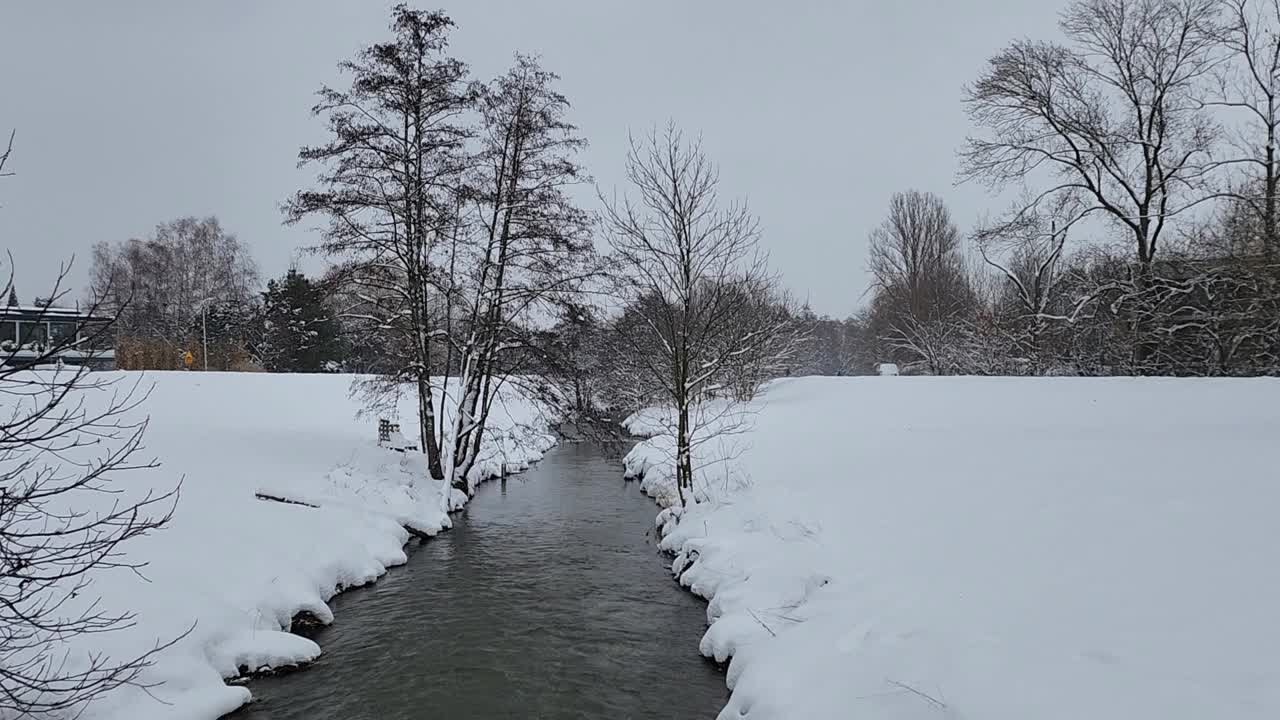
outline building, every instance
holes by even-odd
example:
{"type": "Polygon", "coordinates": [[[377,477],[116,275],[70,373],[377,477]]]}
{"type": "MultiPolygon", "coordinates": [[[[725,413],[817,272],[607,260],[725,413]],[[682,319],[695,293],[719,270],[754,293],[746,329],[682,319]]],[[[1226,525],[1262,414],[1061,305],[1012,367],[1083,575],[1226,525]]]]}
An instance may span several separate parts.
{"type": "Polygon", "coordinates": [[[115,359],[109,331],[110,320],[85,313],[77,309],[33,306],[7,306],[0,309],[0,364],[20,367],[38,364],[64,364],[90,367],[94,369],[115,369],[115,359]]]}

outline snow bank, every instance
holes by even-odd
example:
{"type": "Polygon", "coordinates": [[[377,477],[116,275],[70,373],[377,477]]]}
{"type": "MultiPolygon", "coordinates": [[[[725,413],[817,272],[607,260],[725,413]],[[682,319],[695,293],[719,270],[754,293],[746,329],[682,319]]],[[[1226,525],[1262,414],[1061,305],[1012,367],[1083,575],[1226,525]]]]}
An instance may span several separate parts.
{"type": "MultiPolygon", "coordinates": [[[[1280,621],[1280,537],[1275,520],[1280,504],[1280,382],[1273,380],[880,378],[805,379],[777,382],[755,405],[754,427],[740,436],[737,483],[723,483],[724,466],[700,476],[697,505],[658,517],[681,583],[710,601],[702,654],[732,661],[726,678],[734,693],[720,718],[979,718],[983,720],[1280,718],[1280,621]]],[[[638,446],[626,459],[629,474],[644,474],[647,491],[670,503],[669,438],[657,437],[638,446]]],[[[661,429],[663,414],[652,410],[628,423],[635,429],[661,429]]]]}
{"type": "MultiPolygon", "coordinates": [[[[293,665],[314,659],[321,651],[311,640],[287,633],[292,617],[305,610],[323,623],[333,620],[326,601],[341,589],[370,582],[405,559],[406,526],[431,535],[450,525],[441,503],[442,484],[425,478],[421,453],[397,453],[377,446],[376,418],[355,419],[359,404],[348,396],[353,376],[208,373],[147,373],[143,383],[155,385],[142,410],[150,416],[144,452],[160,459],[161,469],[131,473],[122,482],[130,494],[169,488],[182,477],[182,495],[170,528],[125,545],[130,560],[147,562],[146,581],[127,572],[102,572],[93,586],[108,609],[136,612],[136,628],[76,640],[73,652],[104,651],[117,657],[134,656],[190,630],[185,638],[160,654],[138,682],[164,683],[148,689],[124,688],[92,703],[83,717],[96,720],[213,719],[250,700],[248,689],[224,682],[242,672],[293,665]],[[317,506],[257,500],[258,493],[317,506]]],[[[554,443],[541,409],[513,389],[493,408],[494,433],[485,450],[481,471],[490,475],[526,467],[554,443]]],[[[406,436],[417,437],[411,398],[403,399],[401,416],[406,436]]],[[[120,383],[134,383],[140,375],[119,373],[120,383]]]]}

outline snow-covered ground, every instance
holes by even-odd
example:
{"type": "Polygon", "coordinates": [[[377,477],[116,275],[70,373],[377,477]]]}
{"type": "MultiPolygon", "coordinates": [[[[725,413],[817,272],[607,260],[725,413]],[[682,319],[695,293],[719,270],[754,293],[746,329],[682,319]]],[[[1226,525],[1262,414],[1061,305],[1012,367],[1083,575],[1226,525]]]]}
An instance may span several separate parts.
{"type": "MultiPolygon", "coordinates": [[[[125,631],[77,639],[72,657],[92,650],[130,658],[189,630],[191,634],[159,655],[138,681],[157,685],[147,690],[126,687],[91,704],[83,717],[94,720],[213,719],[250,700],[247,688],[225,683],[243,668],[278,667],[315,658],[321,651],[312,641],[286,632],[294,614],[306,610],[324,622],[333,618],[325,602],[341,588],[372,582],[391,566],[405,562],[406,525],[430,535],[450,525],[442,506],[442,483],[425,480],[420,453],[403,454],[377,447],[377,417],[356,419],[359,403],[348,396],[353,376],[210,373],[146,373],[143,386],[155,384],[141,411],[151,416],[143,453],[158,458],[162,468],[128,474],[119,481],[131,493],[170,488],[182,478],[181,498],[170,527],[124,546],[130,560],[148,562],[144,580],[124,571],[99,573],[92,588],[108,609],[136,612],[137,625],[125,631]],[[304,501],[320,507],[256,500],[257,493],[304,501]]],[[[495,405],[486,459],[478,465],[488,474],[519,469],[538,458],[554,441],[541,410],[514,389],[495,405]]],[[[417,438],[411,398],[403,399],[401,417],[406,437],[417,438]]],[[[140,375],[119,373],[120,383],[134,383],[140,375]]],[[[104,402],[103,393],[89,393],[89,403],[104,402]]]]}
{"type": "MultiPolygon", "coordinates": [[[[720,447],[707,443],[702,453],[738,458],[707,470],[698,494],[705,500],[687,509],[677,524],[666,511],[664,546],[677,554],[674,565],[684,585],[710,600],[703,654],[733,659],[727,679],[734,693],[721,718],[854,718],[1014,720],[1271,719],[1280,712],[1280,380],[880,378],[779,381],[755,405],[754,427],[720,447]]],[[[645,474],[648,491],[670,501],[669,439],[660,436],[639,445],[627,459],[629,472],[645,474]]],[[[663,414],[650,412],[631,418],[633,430],[654,432],[663,414]]]]}

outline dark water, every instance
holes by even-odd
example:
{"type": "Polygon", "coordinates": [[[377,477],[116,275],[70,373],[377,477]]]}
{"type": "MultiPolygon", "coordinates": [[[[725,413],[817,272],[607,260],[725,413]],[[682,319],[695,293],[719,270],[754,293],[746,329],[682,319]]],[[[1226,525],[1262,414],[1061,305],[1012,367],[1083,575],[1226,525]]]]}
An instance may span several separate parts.
{"type": "Polygon", "coordinates": [[[251,682],[256,702],[232,716],[237,720],[359,718],[665,718],[714,718],[727,699],[723,673],[696,653],[696,644],[705,627],[705,605],[676,586],[655,546],[652,528],[656,506],[622,478],[618,463],[594,444],[565,444],[525,474],[483,485],[451,530],[411,551],[409,561],[366,589],[355,590],[333,599],[336,622],[315,637],[325,653],[313,667],[299,673],[251,682]]]}

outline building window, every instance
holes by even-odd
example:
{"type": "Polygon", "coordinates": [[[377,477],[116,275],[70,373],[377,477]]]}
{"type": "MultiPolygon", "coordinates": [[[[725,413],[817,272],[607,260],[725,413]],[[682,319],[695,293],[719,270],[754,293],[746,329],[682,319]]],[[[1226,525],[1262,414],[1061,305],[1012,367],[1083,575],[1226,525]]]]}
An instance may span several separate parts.
{"type": "Polygon", "coordinates": [[[20,321],[18,324],[18,332],[21,346],[44,345],[47,341],[47,324],[44,322],[28,321],[20,321]]]}
{"type": "Polygon", "coordinates": [[[49,336],[51,341],[56,344],[68,344],[76,340],[78,327],[76,322],[72,321],[53,321],[49,323],[49,336]]]}

